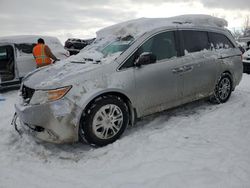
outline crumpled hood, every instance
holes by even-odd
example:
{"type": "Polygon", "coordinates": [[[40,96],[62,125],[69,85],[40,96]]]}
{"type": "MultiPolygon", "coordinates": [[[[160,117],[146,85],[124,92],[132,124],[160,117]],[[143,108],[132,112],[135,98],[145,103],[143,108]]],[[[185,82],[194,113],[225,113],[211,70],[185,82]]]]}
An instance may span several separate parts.
{"type": "Polygon", "coordinates": [[[56,64],[39,69],[31,73],[25,77],[23,81],[26,86],[37,89],[51,89],[63,86],[65,86],[65,84],[69,82],[73,79],[74,80],[77,76],[81,76],[82,77],[93,71],[102,67],[102,64],[98,63],[86,62],[67,62],[61,61],[56,64]]]}

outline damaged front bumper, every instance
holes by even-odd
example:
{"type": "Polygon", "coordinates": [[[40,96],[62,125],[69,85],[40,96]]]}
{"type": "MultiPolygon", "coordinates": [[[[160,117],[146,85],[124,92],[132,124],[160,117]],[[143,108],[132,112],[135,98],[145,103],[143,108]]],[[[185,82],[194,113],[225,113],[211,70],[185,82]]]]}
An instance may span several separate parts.
{"type": "Polygon", "coordinates": [[[20,131],[17,127],[17,120],[20,119],[21,128],[25,129],[29,128],[37,138],[48,142],[57,143],[72,143],[78,141],[78,122],[81,111],[81,109],[76,105],[69,100],[65,98],[57,101],[39,105],[32,105],[19,103],[15,105],[16,112],[12,124],[15,125],[16,130],[20,133],[20,131]]]}

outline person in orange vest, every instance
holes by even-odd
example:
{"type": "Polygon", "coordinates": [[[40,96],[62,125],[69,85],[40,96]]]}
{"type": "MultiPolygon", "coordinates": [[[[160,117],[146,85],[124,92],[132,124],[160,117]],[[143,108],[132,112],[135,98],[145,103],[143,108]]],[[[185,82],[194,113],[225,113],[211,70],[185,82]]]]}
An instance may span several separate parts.
{"type": "Polygon", "coordinates": [[[38,41],[37,45],[33,48],[33,55],[36,61],[37,68],[49,65],[53,63],[52,58],[54,61],[58,60],[55,56],[51,51],[49,47],[47,46],[42,38],[39,38],[38,41]]]}

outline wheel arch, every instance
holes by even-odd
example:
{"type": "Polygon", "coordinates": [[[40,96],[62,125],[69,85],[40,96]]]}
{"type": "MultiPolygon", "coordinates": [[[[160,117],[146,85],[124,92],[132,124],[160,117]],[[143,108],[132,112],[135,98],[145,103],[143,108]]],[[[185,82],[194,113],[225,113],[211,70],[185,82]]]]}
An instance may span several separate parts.
{"type": "Polygon", "coordinates": [[[99,93],[97,95],[92,97],[86,104],[83,108],[80,119],[79,124],[80,125],[83,120],[84,114],[90,107],[95,101],[99,100],[104,97],[107,96],[115,96],[121,98],[123,102],[124,101],[128,108],[129,112],[129,124],[133,126],[135,122],[136,118],[136,108],[134,108],[130,99],[127,95],[119,91],[105,91],[107,92],[99,93]]]}
{"type": "Polygon", "coordinates": [[[228,70],[225,71],[221,74],[229,74],[232,78],[232,73],[228,70]]]}

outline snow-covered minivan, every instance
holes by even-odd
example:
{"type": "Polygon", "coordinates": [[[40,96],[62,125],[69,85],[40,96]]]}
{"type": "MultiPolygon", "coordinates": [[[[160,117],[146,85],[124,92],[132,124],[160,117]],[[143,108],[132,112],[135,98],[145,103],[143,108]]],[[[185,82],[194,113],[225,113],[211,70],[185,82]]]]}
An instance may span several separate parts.
{"type": "Polygon", "coordinates": [[[36,65],[35,60],[32,54],[32,50],[34,46],[39,38],[44,38],[45,42],[51,49],[55,56],[60,59],[64,59],[69,56],[69,52],[65,50],[63,46],[60,42],[56,37],[45,36],[27,35],[22,35],[20,36],[16,36],[0,37],[0,90],[7,88],[12,87],[20,86],[21,81],[24,76],[31,71],[36,70],[36,65]]]}
{"type": "Polygon", "coordinates": [[[46,141],[58,143],[74,142],[82,139],[94,145],[102,146],[115,141],[120,137],[128,125],[133,125],[136,119],[203,98],[208,98],[217,103],[223,103],[228,100],[232,92],[241,80],[243,68],[241,60],[241,54],[230,32],[223,27],[227,24],[226,20],[204,15],[186,15],[170,18],[142,18],[122,23],[100,30],[95,41],[84,49],[78,54],[56,64],[38,71],[25,77],[20,90],[19,101],[15,106],[16,112],[13,123],[18,128],[17,118],[19,118],[22,125],[32,130],[37,137],[46,141]]]}

